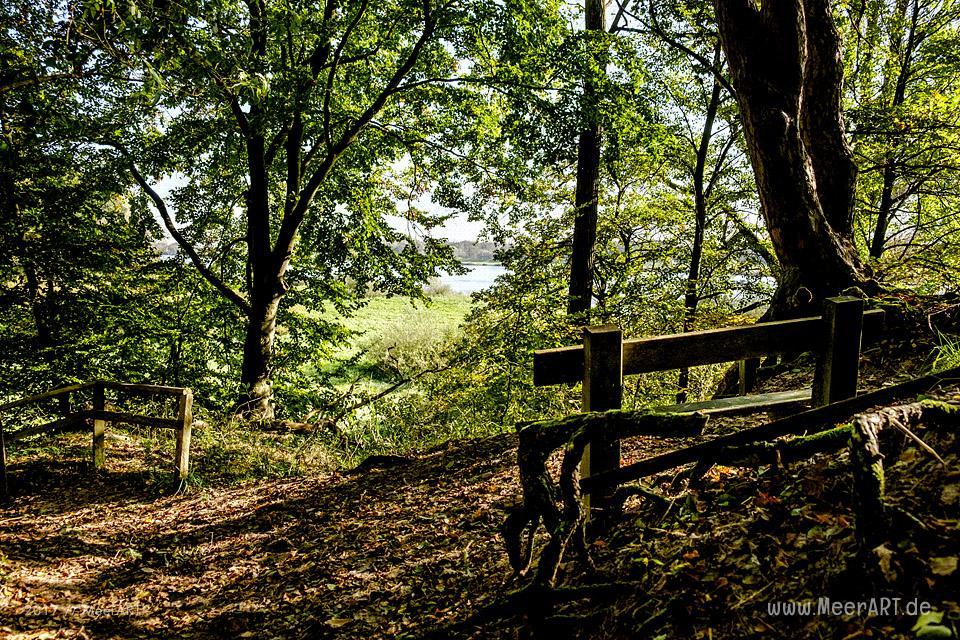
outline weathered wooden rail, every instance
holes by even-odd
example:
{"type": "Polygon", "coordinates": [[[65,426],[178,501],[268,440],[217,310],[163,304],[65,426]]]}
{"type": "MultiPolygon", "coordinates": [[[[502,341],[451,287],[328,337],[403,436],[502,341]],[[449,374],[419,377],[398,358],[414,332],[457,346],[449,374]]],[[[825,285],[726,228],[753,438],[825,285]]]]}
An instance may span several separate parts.
{"type": "MultiPolygon", "coordinates": [[[[623,376],[710,364],[738,361],[785,353],[816,352],[817,360],[813,388],[665,407],[658,411],[681,413],[697,411],[710,414],[754,411],[810,402],[817,407],[856,396],[861,342],[877,336],[883,328],[884,314],[882,310],[864,311],[864,301],[853,296],[826,299],[823,316],[623,341],[621,329],[612,325],[586,328],[582,345],[537,351],[534,357],[534,385],[541,386],[582,382],[582,410],[588,413],[622,408],[623,376]]],[[[620,444],[618,439],[596,439],[586,447],[581,466],[581,477],[585,479],[598,474],[612,479],[620,467],[620,444]]],[[[613,483],[595,484],[585,480],[584,486],[593,489],[585,504],[586,512],[605,509],[612,503],[613,483]]],[[[749,371],[750,366],[741,366],[741,372],[749,371]]]]}
{"type": "Polygon", "coordinates": [[[4,428],[4,420],[0,418],[0,482],[3,493],[7,494],[6,463],[6,444],[36,435],[90,430],[92,434],[92,461],[95,468],[103,467],[105,459],[105,431],[108,422],[133,424],[157,428],[168,428],[176,431],[175,465],[178,478],[186,479],[189,469],[189,452],[193,421],[192,414],[193,396],[190,388],[143,384],[134,384],[105,381],[97,381],[67,386],[0,405],[0,414],[55,399],[58,404],[59,418],[42,424],[29,426],[9,433],[4,428]],[[164,418],[111,410],[107,410],[106,395],[107,390],[123,393],[145,396],[167,396],[177,399],[177,418],[164,418]],[[72,410],[71,397],[86,391],[91,392],[92,398],[91,409],[72,410]]]}

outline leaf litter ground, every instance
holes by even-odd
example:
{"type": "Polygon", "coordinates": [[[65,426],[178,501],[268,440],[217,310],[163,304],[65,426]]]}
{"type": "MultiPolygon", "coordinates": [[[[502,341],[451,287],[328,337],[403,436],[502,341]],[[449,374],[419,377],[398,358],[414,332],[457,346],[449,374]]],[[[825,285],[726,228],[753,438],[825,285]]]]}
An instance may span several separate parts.
{"type": "MultiPolygon", "coordinates": [[[[518,586],[507,582],[510,573],[498,532],[506,509],[518,501],[514,435],[450,443],[390,468],[194,490],[184,495],[156,495],[145,469],[143,451],[127,440],[111,441],[105,472],[93,473],[80,461],[87,441],[73,435],[77,458],[19,458],[12,467],[16,498],[0,511],[0,635],[11,638],[157,637],[358,638],[417,637],[431,628],[441,636],[528,637],[532,629],[522,616],[486,620],[483,624],[453,627],[518,586]]],[[[577,601],[560,607],[541,630],[551,637],[836,638],[909,637],[957,625],[960,475],[956,437],[920,432],[948,462],[946,468],[908,444],[888,464],[888,495],[905,517],[891,540],[877,551],[885,577],[878,585],[850,584],[850,562],[855,550],[847,459],[844,453],[825,455],[781,470],[714,468],[700,489],[674,488],[670,473],[650,482],[668,501],[630,500],[624,522],[591,545],[601,573],[587,576],[572,562],[564,565],[563,584],[618,581],[626,585],[612,598],[577,601]],[[838,597],[863,600],[878,596],[916,598],[935,606],[939,624],[912,631],[917,615],[773,615],[768,603],[838,597]]],[[[897,351],[882,346],[867,353],[866,386],[894,383],[922,365],[909,357],[924,350],[914,344],[897,351]]],[[[623,447],[628,462],[694,442],[634,440],[623,447]]],[[[763,422],[766,415],[713,421],[705,438],[763,422]]],[[[799,367],[768,383],[766,391],[808,383],[809,367],[799,367]]],[[[946,400],[960,399],[956,386],[938,392],[946,400]]]]}

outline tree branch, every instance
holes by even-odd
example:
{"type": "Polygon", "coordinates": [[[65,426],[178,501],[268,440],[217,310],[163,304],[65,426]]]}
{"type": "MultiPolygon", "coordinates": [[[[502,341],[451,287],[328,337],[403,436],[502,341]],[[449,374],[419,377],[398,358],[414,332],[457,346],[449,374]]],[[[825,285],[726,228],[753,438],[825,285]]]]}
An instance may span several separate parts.
{"type": "Polygon", "coordinates": [[[354,140],[383,108],[392,94],[415,65],[424,48],[433,36],[436,25],[435,15],[441,8],[431,12],[429,0],[424,1],[424,27],[422,33],[405,58],[376,98],[334,144],[301,191],[296,206],[283,218],[278,234],[274,252],[277,270],[282,272],[291,257],[297,232],[315,195],[323,181],[328,175],[339,155],[348,148],[354,140]]]}
{"type": "Polygon", "coordinates": [[[197,252],[176,227],[163,200],[155,190],[149,185],[132,160],[129,163],[130,172],[137,183],[151,199],[157,208],[166,229],[181,248],[187,255],[200,274],[226,298],[240,308],[244,313],[249,315],[252,310],[250,304],[239,294],[221,280],[205,265],[197,252]]]}
{"type": "MultiPolygon", "coordinates": [[[[704,56],[694,51],[668,35],[661,27],[657,18],[656,11],[655,0],[649,0],[649,10],[651,18],[651,26],[655,34],[662,40],[669,45],[691,57],[703,66],[706,70],[710,72],[731,96],[736,97],[737,93],[721,71],[704,56]]],[[[636,32],[638,29],[624,27],[622,30],[636,32]]]]}

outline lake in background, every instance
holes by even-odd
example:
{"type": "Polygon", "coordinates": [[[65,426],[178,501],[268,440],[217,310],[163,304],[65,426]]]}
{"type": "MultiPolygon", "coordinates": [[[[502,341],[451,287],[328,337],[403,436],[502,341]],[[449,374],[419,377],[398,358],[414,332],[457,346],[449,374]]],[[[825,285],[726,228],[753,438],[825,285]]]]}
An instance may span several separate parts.
{"type": "Polygon", "coordinates": [[[453,292],[465,294],[471,294],[491,286],[496,278],[507,271],[503,265],[496,263],[475,263],[463,265],[468,269],[467,273],[460,275],[443,274],[439,279],[441,284],[449,286],[453,292]]]}

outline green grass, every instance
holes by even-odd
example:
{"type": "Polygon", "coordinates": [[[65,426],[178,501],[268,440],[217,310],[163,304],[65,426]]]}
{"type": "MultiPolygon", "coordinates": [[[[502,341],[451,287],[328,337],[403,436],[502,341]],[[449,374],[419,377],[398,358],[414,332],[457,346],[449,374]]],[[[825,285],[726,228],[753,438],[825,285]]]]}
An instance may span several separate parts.
{"type": "Polygon", "coordinates": [[[935,359],[932,368],[933,371],[941,371],[957,367],[960,367],[960,336],[943,333],[938,333],[938,339],[939,343],[935,353],[935,359]]]}
{"type": "MultiPolygon", "coordinates": [[[[371,453],[392,452],[436,441],[436,434],[420,432],[396,421],[392,412],[388,418],[369,406],[340,424],[349,441],[347,447],[334,433],[322,428],[313,433],[279,433],[199,411],[197,418],[207,421],[207,426],[193,430],[190,484],[200,486],[227,485],[259,478],[280,478],[312,474],[353,465],[371,453]]],[[[345,359],[363,352],[357,364],[343,373],[337,387],[349,388],[358,375],[364,377],[355,392],[379,392],[399,375],[410,375],[443,362],[443,349],[450,343],[472,306],[469,296],[445,293],[425,302],[396,297],[372,297],[364,307],[346,318],[330,311],[325,318],[340,321],[356,334],[348,345],[340,349],[336,357],[345,359]]],[[[113,469],[123,460],[123,469],[139,472],[147,484],[166,487],[171,479],[169,471],[174,445],[169,431],[109,426],[108,456],[113,469]],[[112,439],[121,435],[123,444],[112,439]]],[[[17,443],[8,449],[14,461],[85,460],[89,451],[89,437],[72,434],[60,437],[40,437],[17,443]]],[[[403,387],[389,397],[390,401],[419,393],[416,383],[403,387]]],[[[416,417],[411,423],[420,428],[416,417]]]]}
{"type": "Polygon", "coordinates": [[[471,308],[471,298],[462,295],[447,294],[434,297],[430,302],[412,301],[408,298],[388,297],[372,297],[366,306],[346,318],[337,314],[331,317],[340,321],[356,334],[349,346],[340,350],[338,357],[347,358],[363,353],[358,368],[346,372],[348,377],[361,373],[367,374],[373,383],[390,378],[399,371],[408,373],[436,365],[440,352],[455,334],[471,308]]]}
{"type": "MultiPolygon", "coordinates": [[[[394,420],[386,420],[372,405],[344,419],[339,427],[349,441],[347,445],[332,432],[323,428],[312,434],[280,434],[261,431],[257,426],[218,420],[206,429],[195,432],[191,480],[198,485],[230,484],[253,478],[272,478],[305,475],[338,468],[351,467],[371,453],[394,452],[432,441],[427,434],[408,433],[409,427],[394,420]]],[[[334,362],[321,365],[336,371],[337,388],[342,392],[351,389],[356,393],[374,393],[387,387],[401,375],[406,376],[442,364],[444,349],[455,336],[473,303],[468,296],[447,293],[436,295],[427,303],[399,297],[371,297],[363,308],[346,317],[330,310],[324,314],[325,319],[341,322],[356,334],[347,345],[338,350],[335,357],[341,361],[359,355],[357,363],[343,370],[334,362]],[[353,385],[359,375],[361,383],[353,385]]],[[[419,394],[418,387],[414,382],[389,395],[388,402],[419,394]]]]}
{"type": "Polygon", "coordinates": [[[354,331],[364,332],[369,336],[383,335],[395,332],[398,327],[402,327],[410,323],[425,323],[434,326],[439,334],[455,329],[464,319],[471,307],[471,300],[467,295],[447,294],[435,298],[428,303],[397,297],[371,297],[369,303],[350,317],[343,319],[344,323],[354,331]]]}

